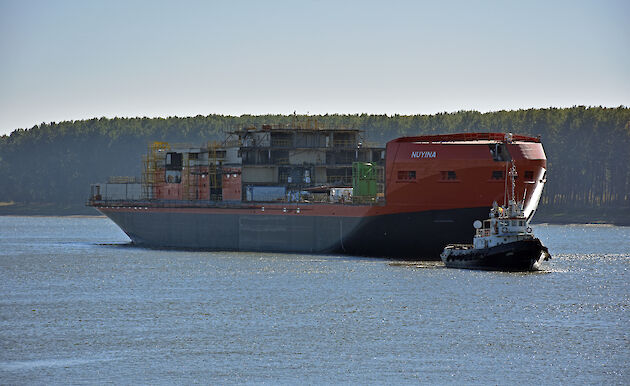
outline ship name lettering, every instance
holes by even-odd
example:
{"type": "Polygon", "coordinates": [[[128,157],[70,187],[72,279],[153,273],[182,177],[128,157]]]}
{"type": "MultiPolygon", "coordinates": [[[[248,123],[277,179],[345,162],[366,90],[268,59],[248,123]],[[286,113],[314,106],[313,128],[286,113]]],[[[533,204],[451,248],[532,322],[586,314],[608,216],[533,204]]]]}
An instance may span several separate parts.
{"type": "Polygon", "coordinates": [[[413,151],[411,154],[411,158],[436,158],[436,151],[413,151]]]}

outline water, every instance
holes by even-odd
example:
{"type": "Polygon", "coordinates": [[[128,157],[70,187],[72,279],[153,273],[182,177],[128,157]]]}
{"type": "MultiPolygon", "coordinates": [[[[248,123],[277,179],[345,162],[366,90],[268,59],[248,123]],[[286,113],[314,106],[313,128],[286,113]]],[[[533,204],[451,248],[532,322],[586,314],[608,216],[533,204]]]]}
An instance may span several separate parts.
{"type": "Polygon", "coordinates": [[[151,383],[417,383],[630,384],[630,227],[536,225],[535,232],[554,254],[541,273],[502,273],[446,269],[439,262],[407,263],[356,257],[246,253],[220,253],[141,249],[124,245],[129,239],[105,218],[0,217],[0,384],[151,383]]]}

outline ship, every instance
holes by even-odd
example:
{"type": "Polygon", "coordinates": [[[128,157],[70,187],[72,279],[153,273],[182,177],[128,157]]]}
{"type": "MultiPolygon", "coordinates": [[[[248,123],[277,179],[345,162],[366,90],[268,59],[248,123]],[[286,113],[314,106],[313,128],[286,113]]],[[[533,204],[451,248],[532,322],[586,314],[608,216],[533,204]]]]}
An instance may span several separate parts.
{"type": "Polygon", "coordinates": [[[495,201],[503,202],[506,164],[513,162],[525,173],[516,182],[517,190],[523,193],[524,213],[528,223],[535,214],[546,179],[546,158],[540,138],[502,133],[466,133],[401,137],[387,142],[385,146],[365,142],[363,131],[357,128],[325,127],[309,121],[307,125],[264,125],[236,129],[227,133],[223,142],[210,142],[200,146],[162,142],[151,143],[145,156],[142,177],[111,177],[107,182],[93,184],[87,204],[108,217],[125,232],[135,245],[158,248],[175,248],[229,251],[252,251],[376,256],[416,260],[438,260],[445,244],[465,242],[473,237],[469,223],[486,215],[495,201]]]}
{"type": "Polygon", "coordinates": [[[505,271],[535,271],[540,269],[541,260],[548,261],[551,257],[548,248],[544,246],[540,240],[533,235],[533,231],[524,214],[524,202],[518,202],[514,199],[515,195],[515,179],[517,175],[516,168],[513,163],[509,173],[511,181],[511,195],[506,203],[500,207],[495,200],[489,214],[489,218],[483,221],[477,220],[471,225],[476,229],[473,244],[448,244],[440,256],[446,267],[451,268],[505,271]]]}

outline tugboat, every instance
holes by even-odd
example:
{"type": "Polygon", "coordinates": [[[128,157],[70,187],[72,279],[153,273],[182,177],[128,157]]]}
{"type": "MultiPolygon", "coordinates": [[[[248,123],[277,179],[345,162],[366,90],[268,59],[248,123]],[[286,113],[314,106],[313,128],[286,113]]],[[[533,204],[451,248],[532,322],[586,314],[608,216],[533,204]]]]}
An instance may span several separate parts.
{"type": "Polygon", "coordinates": [[[472,224],[476,230],[472,244],[448,244],[440,255],[447,268],[455,268],[506,271],[534,271],[540,268],[541,259],[548,261],[551,257],[547,249],[539,239],[535,238],[524,214],[524,201],[517,202],[514,195],[516,171],[514,162],[509,173],[512,184],[512,191],[507,203],[501,206],[494,202],[489,215],[489,219],[482,221],[477,220],[472,224]]]}

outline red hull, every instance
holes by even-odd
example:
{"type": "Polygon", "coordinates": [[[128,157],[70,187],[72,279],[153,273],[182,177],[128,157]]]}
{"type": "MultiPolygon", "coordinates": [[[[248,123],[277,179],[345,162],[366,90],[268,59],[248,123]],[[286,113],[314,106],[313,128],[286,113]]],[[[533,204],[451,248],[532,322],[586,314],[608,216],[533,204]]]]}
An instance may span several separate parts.
{"type": "MultiPolygon", "coordinates": [[[[460,135],[413,137],[401,138],[387,143],[386,180],[386,198],[388,211],[392,213],[412,211],[437,210],[491,206],[494,200],[501,204],[504,200],[506,169],[507,160],[497,161],[491,150],[504,135],[500,134],[476,135],[482,138],[467,140],[473,135],[464,134],[460,135]],[[415,179],[403,178],[409,170],[415,174],[415,179]]],[[[536,138],[516,137],[522,140],[503,144],[508,154],[504,157],[511,157],[521,174],[516,181],[517,200],[521,200],[525,196],[526,208],[530,202],[535,210],[545,181],[546,157],[541,144],[536,138]]]]}

